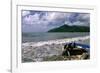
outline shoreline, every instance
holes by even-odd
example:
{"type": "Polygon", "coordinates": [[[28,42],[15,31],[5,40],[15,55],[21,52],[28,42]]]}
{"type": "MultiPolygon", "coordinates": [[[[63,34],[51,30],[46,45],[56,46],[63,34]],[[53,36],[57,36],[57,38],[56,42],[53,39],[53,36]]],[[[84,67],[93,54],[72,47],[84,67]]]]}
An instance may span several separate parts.
{"type": "Polygon", "coordinates": [[[33,46],[35,47],[38,46],[36,47],[41,46],[48,44],[48,45],[55,44],[60,44],[72,42],[82,41],[86,40],[90,38],[90,36],[84,36],[82,37],[76,37],[72,38],[60,39],[52,40],[46,41],[34,42],[30,42],[22,43],[22,46],[30,46],[34,47],[33,46]]]}
{"type": "MultiPolygon", "coordinates": [[[[51,61],[54,60],[52,61],[60,60],[64,60],[61,55],[62,55],[62,53],[64,50],[64,45],[67,43],[76,41],[75,42],[83,43],[87,41],[89,42],[89,36],[84,36],[86,37],[80,37],[70,38],[64,39],[54,40],[39,42],[35,43],[37,42],[33,42],[23,43],[22,46],[22,62],[25,62],[23,63],[28,62],[38,62],[47,61],[51,61]],[[55,59],[56,58],[58,59],[55,59]]],[[[78,56],[74,56],[75,57],[73,58],[77,60],[80,58],[75,58],[76,57],[78,56]]]]}

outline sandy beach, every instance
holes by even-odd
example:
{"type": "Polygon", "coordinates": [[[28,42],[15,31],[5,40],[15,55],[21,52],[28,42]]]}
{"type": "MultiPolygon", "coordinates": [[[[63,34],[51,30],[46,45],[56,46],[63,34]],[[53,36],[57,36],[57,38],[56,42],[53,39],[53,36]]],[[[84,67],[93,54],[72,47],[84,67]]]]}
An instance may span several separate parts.
{"type": "Polygon", "coordinates": [[[64,46],[66,43],[73,42],[77,42],[86,44],[90,45],[89,44],[90,37],[89,36],[85,36],[83,37],[76,37],[72,38],[60,39],[45,41],[35,42],[30,42],[22,43],[22,62],[37,62],[48,61],[52,61],[51,58],[53,58],[53,60],[56,60],[55,57],[58,56],[59,56],[59,59],[56,59],[59,60],[63,60],[61,56],[61,55],[63,51],[64,46]]]}

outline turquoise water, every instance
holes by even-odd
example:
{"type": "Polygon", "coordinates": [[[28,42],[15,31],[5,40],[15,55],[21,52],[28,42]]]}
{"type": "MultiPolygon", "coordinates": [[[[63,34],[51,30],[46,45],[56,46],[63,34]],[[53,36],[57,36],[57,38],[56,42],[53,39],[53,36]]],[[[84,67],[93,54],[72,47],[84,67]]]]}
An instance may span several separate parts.
{"type": "Polygon", "coordinates": [[[40,33],[28,32],[26,33],[22,33],[22,42],[35,42],[44,41],[51,40],[60,39],[69,38],[76,37],[89,35],[89,33],[87,32],[81,32],[67,33],[42,33],[44,32],[40,33]]]}

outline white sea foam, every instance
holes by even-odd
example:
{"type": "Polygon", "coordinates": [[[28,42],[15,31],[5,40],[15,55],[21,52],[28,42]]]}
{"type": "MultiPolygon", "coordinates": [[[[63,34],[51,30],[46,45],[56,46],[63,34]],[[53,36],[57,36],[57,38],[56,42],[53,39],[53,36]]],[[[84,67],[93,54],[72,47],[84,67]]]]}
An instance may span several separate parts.
{"type": "Polygon", "coordinates": [[[30,42],[22,43],[22,46],[42,46],[48,44],[48,45],[55,44],[59,44],[72,42],[82,40],[82,41],[90,38],[88,37],[90,36],[84,36],[82,37],[76,37],[72,38],[60,39],[52,40],[46,41],[34,42],[30,42]]]}

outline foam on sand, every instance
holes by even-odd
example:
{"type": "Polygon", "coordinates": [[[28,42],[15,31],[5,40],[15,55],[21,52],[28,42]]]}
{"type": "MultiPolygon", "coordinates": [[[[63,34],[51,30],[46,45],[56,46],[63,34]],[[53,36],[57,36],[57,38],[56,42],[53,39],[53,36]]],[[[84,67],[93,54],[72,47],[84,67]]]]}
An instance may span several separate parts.
{"type": "MultiPolygon", "coordinates": [[[[62,55],[62,53],[64,49],[63,50],[64,46],[65,43],[74,42],[75,41],[76,42],[80,41],[78,42],[82,42],[90,38],[88,37],[90,36],[85,36],[83,37],[77,37],[73,38],[61,39],[53,40],[45,41],[35,42],[31,42],[23,43],[22,46],[22,62],[36,62],[40,61],[38,62],[45,61],[49,61],[54,60],[52,61],[59,60],[60,57],[60,60],[64,60],[61,55],[62,55]]],[[[78,56],[73,56],[76,57],[77,57],[78,56]]],[[[74,58],[76,59],[78,58],[74,58]]]]}
{"type": "Polygon", "coordinates": [[[22,43],[22,46],[30,46],[37,47],[35,46],[39,47],[37,46],[42,46],[46,44],[51,45],[52,44],[56,44],[69,43],[70,42],[82,40],[83,41],[90,38],[88,37],[90,36],[84,36],[82,37],[76,37],[72,38],[60,39],[52,40],[46,41],[34,42],[30,42],[22,43]]]}

